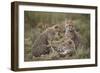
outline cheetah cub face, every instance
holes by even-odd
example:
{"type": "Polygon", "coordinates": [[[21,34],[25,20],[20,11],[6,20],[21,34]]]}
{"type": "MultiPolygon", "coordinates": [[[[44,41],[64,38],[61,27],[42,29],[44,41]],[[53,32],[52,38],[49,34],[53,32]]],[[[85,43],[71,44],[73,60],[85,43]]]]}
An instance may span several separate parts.
{"type": "Polygon", "coordinates": [[[55,50],[57,51],[60,57],[64,57],[67,56],[72,55],[72,54],[75,50],[75,45],[73,41],[72,40],[68,40],[60,44],[59,45],[55,50]]]}

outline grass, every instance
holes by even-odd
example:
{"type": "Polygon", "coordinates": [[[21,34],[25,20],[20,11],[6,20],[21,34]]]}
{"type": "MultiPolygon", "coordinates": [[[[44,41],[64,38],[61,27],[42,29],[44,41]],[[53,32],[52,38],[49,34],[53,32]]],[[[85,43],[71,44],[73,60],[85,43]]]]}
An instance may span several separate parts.
{"type": "MultiPolygon", "coordinates": [[[[58,60],[71,59],[83,59],[90,58],[90,49],[88,48],[89,49],[81,48],[77,48],[75,52],[75,54],[74,52],[71,56],[65,55],[67,56],[63,57],[58,56],[57,52],[56,51],[52,53],[51,53],[48,55],[44,55],[40,57],[36,57],[32,56],[32,41],[30,37],[33,37],[31,35],[27,35],[27,37],[25,39],[25,48],[24,52],[25,56],[24,54],[24,60],[27,61],[39,61],[52,60],[58,60]]],[[[29,34],[31,33],[26,33],[29,34]]]]}

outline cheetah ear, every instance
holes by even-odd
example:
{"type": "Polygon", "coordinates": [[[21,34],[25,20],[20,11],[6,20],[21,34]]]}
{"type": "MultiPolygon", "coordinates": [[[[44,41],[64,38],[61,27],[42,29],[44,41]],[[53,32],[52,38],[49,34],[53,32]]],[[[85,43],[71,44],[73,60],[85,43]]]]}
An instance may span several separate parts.
{"type": "Polygon", "coordinates": [[[72,24],[72,20],[70,19],[65,19],[64,24],[67,25],[72,24]]]}
{"type": "Polygon", "coordinates": [[[73,24],[73,22],[74,21],[70,20],[70,23],[73,24]]]}
{"type": "Polygon", "coordinates": [[[65,19],[64,24],[64,25],[66,28],[69,24],[69,20],[67,19],[65,19]]]}

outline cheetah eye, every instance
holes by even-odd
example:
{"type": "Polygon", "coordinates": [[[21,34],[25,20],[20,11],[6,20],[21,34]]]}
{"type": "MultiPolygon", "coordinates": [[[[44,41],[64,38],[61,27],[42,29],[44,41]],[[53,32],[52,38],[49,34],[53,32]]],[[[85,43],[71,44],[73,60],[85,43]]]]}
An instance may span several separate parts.
{"type": "Polygon", "coordinates": [[[72,44],[71,40],[69,43],[70,44],[72,44]]]}
{"type": "Polygon", "coordinates": [[[57,27],[59,26],[55,26],[55,29],[59,28],[57,27]]]}

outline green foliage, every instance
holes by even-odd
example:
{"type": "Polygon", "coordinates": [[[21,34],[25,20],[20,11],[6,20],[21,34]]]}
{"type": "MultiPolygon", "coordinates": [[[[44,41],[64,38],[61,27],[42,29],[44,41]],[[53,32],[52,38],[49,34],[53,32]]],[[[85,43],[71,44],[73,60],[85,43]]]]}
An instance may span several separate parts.
{"type": "MultiPolygon", "coordinates": [[[[63,58],[64,59],[80,59],[89,58],[90,56],[90,15],[88,14],[83,14],[67,13],[51,12],[41,12],[25,11],[24,14],[24,18],[25,22],[24,20],[25,25],[24,30],[25,28],[24,36],[25,40],[24,38],[24,44],[25,42],[24,47],[25,47],[24,54],[25,54],[24,57],[25,61],[39,60],[48,60],[48,58],[47,58],[48,56],[44,59],[42,57],[35,59],[35,58],[33,59],[31,54],[32,50],[32,46],[35,40],[40,34],[42,32],[49,27],[54,26],[52,25],[58,24],[62,26],[63,23],[65,19],[69,19],[71,18],[73,20],[75,27],[80,34],[81,36],[81,40],[84,48],[79,48],[77,49],[75,54],[69,57],[67,57],[63,58]]],[[[49,58],[49,60],[56,59],[63,59],[57,56],[58,57],[54,56],[53,58],[49,58]]],[[[59,35],[62,35],[58,38],[60,39],[63,35],[63,33],[59,35]]],[[[56,53],[54,54],[56,55],[56,53]]]]}

